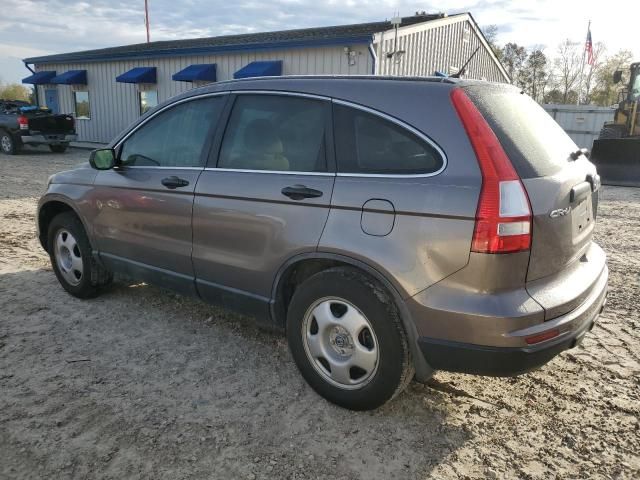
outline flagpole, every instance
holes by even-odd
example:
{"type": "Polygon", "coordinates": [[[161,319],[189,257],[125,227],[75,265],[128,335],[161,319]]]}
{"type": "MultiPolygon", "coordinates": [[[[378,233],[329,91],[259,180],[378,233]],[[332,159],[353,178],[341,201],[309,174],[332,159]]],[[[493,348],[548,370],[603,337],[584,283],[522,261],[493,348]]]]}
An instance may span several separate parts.
{"type": "MultiPolygon", "coordinates": [[[[582,89],[584,69],[586,53],[586,41],[583,47],[583,52],[581,66],[577,96],[577,101],[576,105],[579,106],[580,104],[580,98],[582,89]]],[[[588,25],[587,36],[588,36],[590,29],[591,20],[589,20],[588,25]]]]}
{"type": "Polygon", "coordinates": [[[148,0],[145,0],[145,18],[146,34],[146,38],[148,44],[150,41],[150,30],[149,21],[148,4],[148,0]]]}

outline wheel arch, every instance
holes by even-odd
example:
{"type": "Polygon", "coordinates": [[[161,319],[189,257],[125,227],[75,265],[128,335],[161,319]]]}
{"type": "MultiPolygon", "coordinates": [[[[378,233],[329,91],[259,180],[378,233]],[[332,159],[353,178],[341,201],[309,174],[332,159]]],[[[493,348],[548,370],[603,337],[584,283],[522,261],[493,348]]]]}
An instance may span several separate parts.
{"type": "Polygon", "coordinates": [[[38,237],[41,245],[48,253],[48,230],[50,223],[54,217],[61,213],[70,212],[74,214],[81,222],[88,238],[90,238],[90,233],[83,218],[77,210],[73,203],[64,197],[56,196],[47,197],[42,200],[39,206],[37,214],[38,237]]]}
{"type": "Polygon", "coordinates": [[[310,253],[298,255],[285,262],[278,272],[272,289],[271,314],[274,322],[279,326],[284,327],[286,323],[287,308],[296,286],[314,274],[327,269],[342,266],[347,266],[355,268],[379,282],[389,294],[397,307],[403,325],[408,338],[413,363],[414,363],[417,381],[426,381],[431,377],[433,370],[427,363],[418,346],[418,334],[415,324],[399,290],[384,274],[372,266],[360,260],[344,255],[321,252],[310,253]]]}

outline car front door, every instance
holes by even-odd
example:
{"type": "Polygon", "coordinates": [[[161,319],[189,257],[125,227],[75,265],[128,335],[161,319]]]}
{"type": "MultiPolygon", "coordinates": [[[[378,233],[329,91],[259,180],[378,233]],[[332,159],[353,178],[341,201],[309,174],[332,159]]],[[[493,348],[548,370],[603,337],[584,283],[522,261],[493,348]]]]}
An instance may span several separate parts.
{"type": "Polygon", "coordinates": [[[214,147],[208,168],[202,173],[195,191],[193,258],[197,286],[201,296],[210,302],[221,303],[263,318],[267,316],[271,291],[278,269],[290,258],[298,254],[315,251],[328,215],[335,176],[331,144],[330,103],[322,99],[300,96],[251,93],[235,94],[225,133],[216,142],[220,147],[214,147]]]}
{"type": "Polygon", "coordinates": [[[126,272],[135,277],[167,286],[186,293],[195,293],[194,276],[191,260],[192,232],[192,212],[195,186],[204,166],[209,146],[227,97],[218,95],[193,99],[176,104],[151,117],[117,146],[118,166],[114,169],[97,173],[92,200],[95,206],[94,232],[101,259],[113,270],[126,272]]]}

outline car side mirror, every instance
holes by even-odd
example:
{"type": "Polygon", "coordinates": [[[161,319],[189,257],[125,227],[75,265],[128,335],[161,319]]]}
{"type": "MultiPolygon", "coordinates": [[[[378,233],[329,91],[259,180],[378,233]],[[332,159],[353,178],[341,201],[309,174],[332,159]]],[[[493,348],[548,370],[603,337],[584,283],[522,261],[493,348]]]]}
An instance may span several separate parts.
{"type": "Polygon", "coordinates": [[[89,160],[90,165],[95,169],[100,170],[108,170],[112,168],[116,165],[116,160],[115,153],[113,149],[99,149],[91,152],[89,160]]]}
{"type": "Polygon", "coordinates": [[[621,82],[622,78],[622,74],[623,74],[622,70],[616,70],[613,75],[613,83],[616,84],[621,82]]]}

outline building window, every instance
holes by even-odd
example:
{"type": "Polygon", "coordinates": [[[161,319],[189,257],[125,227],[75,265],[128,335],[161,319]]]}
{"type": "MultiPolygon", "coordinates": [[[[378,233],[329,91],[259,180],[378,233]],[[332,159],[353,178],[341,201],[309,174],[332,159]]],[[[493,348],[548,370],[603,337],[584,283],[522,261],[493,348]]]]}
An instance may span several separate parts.
{"type": "Polygon", "coordinates": [[[158,105],[158,96],[157,91],[153,90],[148,91],[140,91],[139,94],[140,114],[142,115],[152,108],[158,105]]]}
{"type": "Polygon", "coordinates": [[[74,91],[75,109],[75,113],[76,119],[91,119],[90,111],[90,107],[89,92],[85,91],[74,91]]]}

